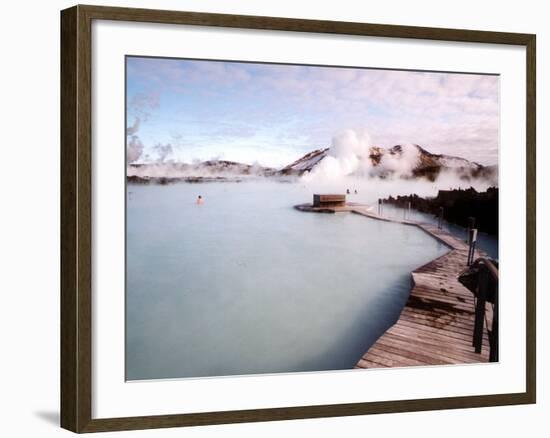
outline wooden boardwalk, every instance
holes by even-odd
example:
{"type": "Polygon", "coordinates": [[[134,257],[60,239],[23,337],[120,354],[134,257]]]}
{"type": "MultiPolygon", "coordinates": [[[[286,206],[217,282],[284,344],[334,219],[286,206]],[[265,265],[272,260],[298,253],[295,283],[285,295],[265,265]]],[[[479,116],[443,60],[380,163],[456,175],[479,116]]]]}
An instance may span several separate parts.
{"type": "MultiPolygon", "coordinates": [[[[477,363],[489,361],[489,343],[486,329],[483,334],[483,345],[481,354],[475,353],[472,343],[475,315],[474,295],[457,280],[458,276],[466,267],[468,245],[448,232],[438,229],[435,225],[403,220],[395,220],[378,216],[368,206],[349,204],[333,211],[348,211],[374,219],[400,223],[418,227],[449,247],[449,252],[412,272],[412,288],[407,302],[398,319],[370,348],[359,360],[354,368],[372,368],[477,363]]],[[[491,327],[492,309],[488,303],[486,309],[486,327],[491,327]]],[[[303,205],[296,208],[306,211],[314,211],[303,205]]],[[[486,255],[477,250],[475,258],[486,255]]]]}

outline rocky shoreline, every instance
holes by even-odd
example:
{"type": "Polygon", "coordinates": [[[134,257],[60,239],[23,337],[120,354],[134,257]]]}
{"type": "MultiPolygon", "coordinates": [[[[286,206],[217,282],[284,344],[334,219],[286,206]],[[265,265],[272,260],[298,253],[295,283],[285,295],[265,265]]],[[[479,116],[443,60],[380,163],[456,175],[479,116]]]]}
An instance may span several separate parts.
{"type": "Polygon", "coordinates": [[[408,208],[409,204],[414,209],[420,212],[437,215],[443,207],[443,216],[445,220],[451,223],[465,227],[468,226],[470,217],[474,217],[476,227],[481,231],[494,235],[498,235],[498,188],[492,187],[483,192],[477,192],[474,188],[449,190],[440,190],[435,198],[424,198],[414,194],[387,198],[382,200],[385,203],[403,208],[408,208]]]}
{"type": "Polygon", "coordinates": [[[207,177],[203,176],[175,177],[157,177],[147,176],[127,175],[127,183],[132,184],[139,184],[143,185],[152,184],[165,185],[185,182],[186,183],[200,183],[223,182],[242,182],[244,178],[236,177],[210,176],[207,177]]]}

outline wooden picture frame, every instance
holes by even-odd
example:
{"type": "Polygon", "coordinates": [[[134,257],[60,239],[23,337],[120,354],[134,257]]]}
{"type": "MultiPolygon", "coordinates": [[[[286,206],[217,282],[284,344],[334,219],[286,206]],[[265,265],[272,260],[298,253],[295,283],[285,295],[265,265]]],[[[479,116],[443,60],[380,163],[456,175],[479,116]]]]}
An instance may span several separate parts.
{"type": "Polygon", "coordinates": [[[535,275],[536,255],[535,238],[536,204],[535,100],[536,82],[535,73],[536,35],[527,34],[310,20],[283,18],[88,6],[76,6],[61,12],[61,427],[76,432],[90,432],[265,421],[359,415],[536,403],[536,294],[535,275]],[[92,114],[91,72],[92,66],[91,27],[93,20],[106,20],[301,32],[461,42],[471,42],[522,46],[526,48],[526,103],[527,205],[526,218],[527,222],[526,345],[526,392],[519,393],[341,404],[166,415],[157,415],[121,418],[92,419],[92,255],[92,158],[91,154],[92,114]]]}

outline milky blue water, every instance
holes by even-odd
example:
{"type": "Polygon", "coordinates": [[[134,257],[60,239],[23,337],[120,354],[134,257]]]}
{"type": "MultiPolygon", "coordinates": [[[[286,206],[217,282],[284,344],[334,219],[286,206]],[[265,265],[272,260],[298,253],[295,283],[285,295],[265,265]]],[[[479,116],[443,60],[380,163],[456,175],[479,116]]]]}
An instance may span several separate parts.
{"type": "Polygon", "coordinates": [[[348,213],[336,214],[305,213],[293,209],[294,204],[310,202],[313,192],[298,183],[223,183],[128,186],[127,216],[126,375],[129,380],[351,369],[362,355],[397,318],[409,294],[411,271],[448,251],[446,247],[415,227],[374,220],[348,213]],[[195,200],[200,193],[205,203],[197,206],[195,200]]]}

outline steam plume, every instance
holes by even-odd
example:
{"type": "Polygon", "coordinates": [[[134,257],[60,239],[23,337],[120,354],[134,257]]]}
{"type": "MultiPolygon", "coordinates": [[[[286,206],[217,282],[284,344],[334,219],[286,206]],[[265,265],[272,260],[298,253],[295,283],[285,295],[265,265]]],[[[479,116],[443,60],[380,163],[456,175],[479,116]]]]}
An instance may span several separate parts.
{"type": "Polygon", "coordinates": [[[163,144],[165,145],[158,143],[154,148],[158,154],[158,158],[157,162],[159,163],[163,163],[168,155],[174,154],[173,153],[173,148],[171,144],[163,144]]]}
{"type": "Polygon", "coordinates": [[[304,181],[335,180],[348,176],[355,176],[370,177],[379,176],[399,178],[412,176],[413,172],[419,161],[420,155],[418,147],[411,144],[395,147],[388,151],[372,146],[370,135],[365,129],[357,130],[348,129],[334,136],[327,156],[309,172],[303,175],[304,181]],[[373,153],[379,157],[380,161],[375,167],[373,164],[373,153]]]}
{"type": "Polygon", "coordinates": [[[127,162],[132,163],[138,160],[141,156],[143,152],[143,145],[138,136],[132,135],[127,143],[127,162]]]}
{"type": "Polygon", "coordinates": [[[136,134],[139,129],[141,121],[139,117],[137,117],[134,122],[134,124],[126,129],[126,135],[132,135],[136,134]]]}
{"type": "Polygon", "coordinates": [[[327,156],[310,172],[304,175],[305,181],[324,179],[335,179],[350,175],[355,173],[359,170],[363,171],[366,167],[370,167],[368,158],[370,154],[371,140],[367,130],[360,130],[360,131],[348,129],[334,136],[327,156]]]}

